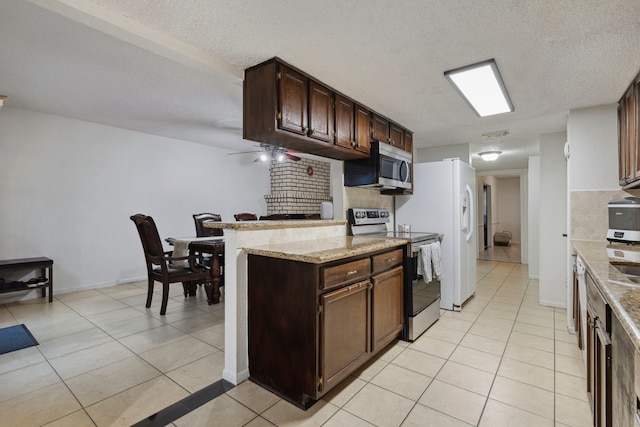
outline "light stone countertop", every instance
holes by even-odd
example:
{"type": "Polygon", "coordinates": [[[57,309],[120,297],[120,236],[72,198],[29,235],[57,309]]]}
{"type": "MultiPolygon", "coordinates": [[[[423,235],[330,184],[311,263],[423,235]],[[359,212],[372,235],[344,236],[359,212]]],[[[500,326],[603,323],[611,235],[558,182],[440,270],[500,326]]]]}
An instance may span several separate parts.
{"type": "Polygon", "coordinates": [[[268,220],[248,221],[226,222],[208,222],[204,223],[204,227],[208,228],[221,229],[250,230],[285,229],[283,228],[300,228],[326,226],[345,225],[346,227],[347,221],[345,220],[304,220],[268,220]]]}
{"type": "Polygon", "coordinates": [[[611,265],[607,248],[617,249],[627,251],[640,252],[640,247],[629,245],[604,241],[572,240],[573,247],[581,259],[615,314],[638,350],[640,350],[640,285],[630,281],[611,265]]]}
{"type": "Polygon", "coordinates": [[[340,236],[313,240],[248,247],[244,248],[247,253],[257,255],[319,264],[378,251],[406,245],[410,241],[403,239],[391,239],[374,237],[352,236],[340,236]]]}

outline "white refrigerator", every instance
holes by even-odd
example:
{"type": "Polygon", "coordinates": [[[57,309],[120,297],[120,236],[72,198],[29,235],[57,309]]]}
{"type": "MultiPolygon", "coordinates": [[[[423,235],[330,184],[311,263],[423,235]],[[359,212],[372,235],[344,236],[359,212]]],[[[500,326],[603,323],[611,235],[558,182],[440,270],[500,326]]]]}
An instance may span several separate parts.
{"type": "Polygon", "coordinates": [[[413,168],[414,178],[414,189],[412,195],[395,196],[395,224],[409,224],[412,232],[437,232],[444,235],[441,244],[441,255],[442,269],[440,306],[444,309],[459,311],[462,306],[476,291],[477,233],[477,206],[475,169],[459,159],[446,159],[442,161],[414,164],[413,168]]]}

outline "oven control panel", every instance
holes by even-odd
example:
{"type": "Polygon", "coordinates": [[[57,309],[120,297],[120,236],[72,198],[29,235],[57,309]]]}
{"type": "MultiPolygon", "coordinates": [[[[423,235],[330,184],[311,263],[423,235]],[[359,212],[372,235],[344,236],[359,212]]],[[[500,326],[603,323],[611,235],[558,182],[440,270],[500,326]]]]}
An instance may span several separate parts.
{"type": "Polygon", "coordinates": [[[351,208],[348,210],[349,220],[349,224],[354,225],[377,224],[383,224],[390,221],[390,213],[387,209],[381,208],[351,208]]]}

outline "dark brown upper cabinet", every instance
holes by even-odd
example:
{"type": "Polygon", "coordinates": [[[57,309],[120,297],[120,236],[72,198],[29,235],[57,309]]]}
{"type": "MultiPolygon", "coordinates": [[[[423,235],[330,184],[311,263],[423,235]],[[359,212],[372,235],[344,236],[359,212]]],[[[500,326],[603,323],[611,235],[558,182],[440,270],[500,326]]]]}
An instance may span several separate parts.
{"type": "Polygon", "coordinates": [[[308,101],[308,79],[301,74],[293,70],[286,67],[280,67],[277,77],[279,81],[279,90],[280,108],[278,114],[280,128],[287,131],[302,135],[306,135],[308,131],[307,122],[308,122],[307,113],[308,109],[307,105],[308,101]]]}
{"type": "Polygon", "coordinates": [[[336,94],[335,101],[335,144],[347,148],[352,148],[356,145],[355,138],[355,106],[354,102],[347,98],[340,95],[336,94]]]}
{"type": "Polygon", "coordinates": [[[628,188],[635,188],[640,186],[640,79],[640,74],[638,74],[618,103],[618,135],[619,183],[621,187],[628,188]]]}
{"type": "Polygon", "coordinates": [[[351,100],[339,94],[335,94],[335,112],[336,122],[335,144],[341,146],[349,148],[365,153],[370,153],[370,148],[371,134],[370,130],[371,126],[370,111],[351,100]]]}
{"type": "Polygon", "coordinates": [[[308,136],[312,138],[332,144],[334,137],[334,115],[333,92],[328,88],[314,81],[309,81],[309,123],[308,136]]]}
{"type": "Polygon", "coordinates": [[[405,144],[404,139],[405,133],[405,129],[382,116],[376,114],[372,114],[372,139],[384,142],[401,149],[405,149],[405,144]]]}
{"type": "Polygon", "coordinates": [[[243,138],[325,157],[341,160],[348,160],[369,157],[371,139],[381,139],[386,142],[401,140],[407,130],[400,127],[393,138],[389,133],[389,124],[393,122],[363,106],[296,68],[277,58],[273,58],[246,70],[243,85],[243,138]],[[385,138],[375,138],[371,119],[374,115],[386,123],[385,138]]]}
{"type": "Polygon", "coordinates": [[[356,150],[368,153],[370,152],[371,142],[371,114],[369,110],[357,104],[355,106],[355,132],[356,150]]]}
{"type": "Polygon", "coordinates": [[[413,134],[409,131],[404,130],[404,150],[408,152],[412,153],[413,147],[413,134]]]}
{"type": "Polygon", "coordinates": [[[404,138],[404,130],[400,127],[394,123],[390,123],[389,128],[389,143],[394,146],[401,149],[405,149],[404,138]]]}
{"type": "Polygon", "coordinates": [[[389,120],[377,114],[371,114],[372,130],[372,140],[379,140],[388,143],[389,141],[389,120]]]}

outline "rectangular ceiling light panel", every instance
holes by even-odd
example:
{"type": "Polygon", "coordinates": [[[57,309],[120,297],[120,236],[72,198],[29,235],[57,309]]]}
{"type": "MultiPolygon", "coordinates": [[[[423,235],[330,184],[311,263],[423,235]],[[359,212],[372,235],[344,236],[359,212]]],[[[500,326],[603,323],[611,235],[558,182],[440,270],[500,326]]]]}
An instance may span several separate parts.
{"type": "Polygon", "coordinates": [[[513,107],[495,62],[492,58],[491,60],[447,71],[444,74],[452,83],[476,113],[481,117],[504,113],[513,111],[513,107]]]}

